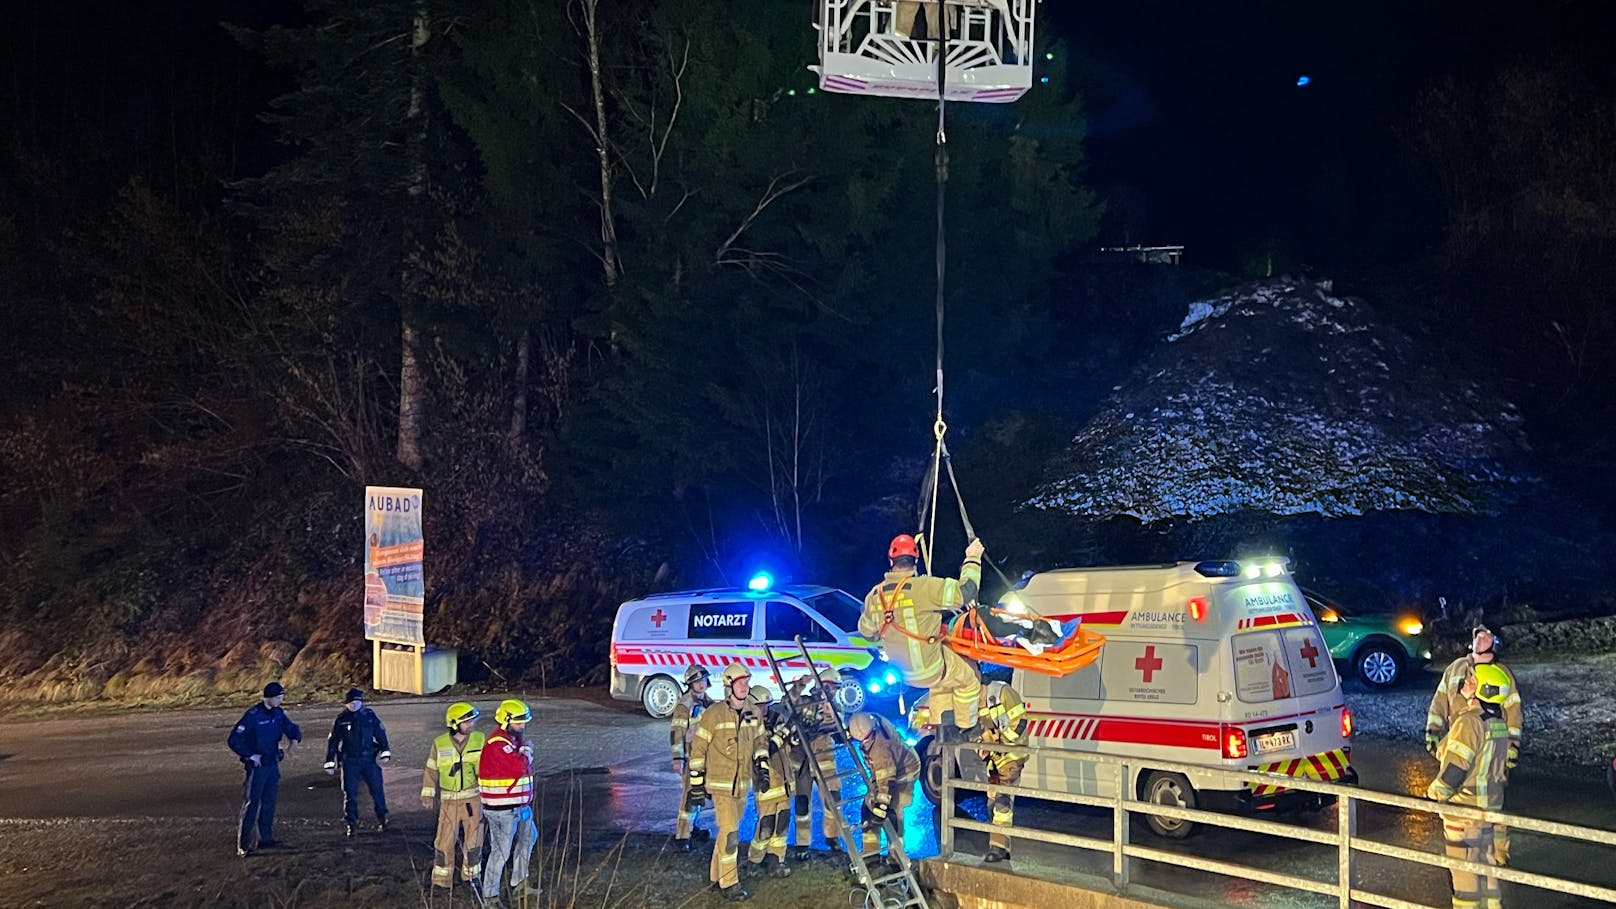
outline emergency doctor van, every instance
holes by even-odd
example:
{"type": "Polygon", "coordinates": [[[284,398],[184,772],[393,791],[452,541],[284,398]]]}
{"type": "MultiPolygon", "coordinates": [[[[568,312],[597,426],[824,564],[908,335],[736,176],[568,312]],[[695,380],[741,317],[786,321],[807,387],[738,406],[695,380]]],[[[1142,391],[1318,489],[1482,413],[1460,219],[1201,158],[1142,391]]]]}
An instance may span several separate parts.
{"type": "Polygon", "coordinates": [[[671,592],[628,601],[619,606],[613,628],[610,653],[610,693],[618,700],[639,700],[651,717],[669,717],[683,690],[679,680],[692,663],[707,667],[715,679],[730,662],[741,662],[751,670],[751,682],[781,696],[763,649],[767,641],[786,671],[807,672],[794,640],[800,635],[818,665],[837,669],[844,679],[836,700],[847,712],[862,709],[866,689],[876,694],[900,679],[881,657],[878,644],[859,636],[856,625],[864,604],[842,590],[818,586],[788,586],[771,589],[721,588],[671,592]]]}
{"type": "MultiPolygon", "coordinates": [[[[1268,810],[1288,803],[1317,808],[1325,802],[1279,784],[1230,787],[1200,773],[1183,774],[1153,769],[1149,760],[1357,783],[1349,758],[1352,716],[1314,616],[1281,559],[1054,570],[1035,574],[1001,600],[1002,609],[1028,608],[1045,617],[1075,620],[1106,637],[1104,647],[1094,663],[1063,678],[1017,669],[1011,681],[1028,706],[1028,743],[1060,749],[1031,758],[1023,771],[1021,786],[1114,798],[1114,771],[1084,756],[1094,754],[1128,757],[1131,790],[1136,797],[1161,804],[1229,811],[1268,810]]],[[[1148,817],[1152,831],[1167,837],[1187,836],[1193,824],[1177,819],[1148,817]]],[[[942,778],[929,759],[925,787],[934,793],[942,778]]]]}

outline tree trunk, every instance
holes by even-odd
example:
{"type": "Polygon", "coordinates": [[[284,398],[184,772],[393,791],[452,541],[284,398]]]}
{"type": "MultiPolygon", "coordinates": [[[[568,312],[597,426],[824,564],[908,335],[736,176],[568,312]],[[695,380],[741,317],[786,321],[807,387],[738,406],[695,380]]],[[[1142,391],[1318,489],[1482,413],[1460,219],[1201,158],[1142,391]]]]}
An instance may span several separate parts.
{"type": "Polygon", "coordinates": [[[519,335],[517,345],[515,387],[509,436],[513,450],[520,450],[526,426],[527,416],[531,332],[524,328],[519,335]]]}
{"type": "MultiPolygon", "coordinates": [[[[400,463],[415,471],[420,471],[424,464],[422,447],[425,417],[425,381],[419,365],[414,280],[406,257],[400,288],[402,339],[397,457],[400,463]]],[[[430,36],[430,24],[425,3],[417,3],[412,24],[410,105],[407,114],[409,125],[409,182],[407,190],[412,210],[409,216],[414,223],[405,239],[405,250],[419,242],[419,230],[426,191],[424,84],[422,50],[430,36]]]]}
{"type": "Polygon", "coordinates": [[[620,273],[620,266],[614,222],[611,166],[607,139],[608,135],[601,70],[598,13],[599,0],[581,0],[584,18],[588,63],[595,123],[594,134],[599,172],[601,198],[600,213],[601,257],[606,285],[609,289],[615,286],[620,273]]]}

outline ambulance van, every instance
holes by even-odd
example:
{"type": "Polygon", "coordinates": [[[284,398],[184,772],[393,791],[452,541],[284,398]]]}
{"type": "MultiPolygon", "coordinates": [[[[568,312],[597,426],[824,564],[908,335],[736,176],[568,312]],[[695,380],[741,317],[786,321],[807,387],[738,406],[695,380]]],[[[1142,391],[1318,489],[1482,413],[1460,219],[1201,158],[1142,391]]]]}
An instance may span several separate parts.
{"type": "MultiPolygon", "coordinates": [[[[1045,617],[1075,620],[1106,638],[1097,661],[1063,678],[1017,669],[1010,681],[1027,703],[1029,743],[1059,749],[1030,759],[1022,775],[1021,786],[1114,798],[1114,770],[1083,756],[1094,754],[1129,758],[1129,787],[1136,797],[1160,804],[1228,811],[1262,811],[1288,805],[1315,809],[1333,800],[1276,785],[1228,785],[1198,771],[1184,774],[1151,768],[1151,760],[1355,783],[1358,777],[1350,764],[1351,713],[1316,621],[1283,560],[1268,559],[1056,570],[1034,574],[1000,601],[1003,608],[1027,607],[1045,617]]],[[[1149,816],[1147,823],[1156,834],[1176,838],[1189,835],[1193,823],[1149,816]]],[[[941,780],[939,768],[927,766],[926,787],[933,795],[941,780]]]]}
{"type": "Polygon", "coordinates": [[[751,684],[765,687],[777,698],[781,696],[763,649],[768,642],[785,670],[807,671],[794,640],[801,635],[817,665],[835,668],[844,678],[836,700],[848,712],[864,708],[866,691],[878,694],[902,681],[896,669],[885,662],[877,643],[859,636],[856,625],[864,604],[840,589],[817,586],[786,586],[772,589],[720,588],[672,592],[631,600],[620,605],[614,622],[610,652],[610,693],[617,700],[639,700],[651,717],[668,717],[682,693],[682,676],[692,663],[708,668],[715,680],[725,666],[738,660],[751,670],[751,684]]]}

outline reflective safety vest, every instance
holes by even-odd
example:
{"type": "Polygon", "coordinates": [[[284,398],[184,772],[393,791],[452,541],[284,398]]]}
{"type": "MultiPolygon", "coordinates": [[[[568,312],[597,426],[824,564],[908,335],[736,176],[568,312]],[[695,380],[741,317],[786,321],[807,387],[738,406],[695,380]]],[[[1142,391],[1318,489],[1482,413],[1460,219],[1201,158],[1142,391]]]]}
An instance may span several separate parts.
{"type": "Polygon", "coordinates": [[[421,797],[429,799],[440,793],[445,800],[456,800],[476,797],[479,793],[478,762],[486,740],[483,732],[471,732],[463,746],[457,746],[451,733],[443,733],[435,739],[427,760],[421,797]]]}

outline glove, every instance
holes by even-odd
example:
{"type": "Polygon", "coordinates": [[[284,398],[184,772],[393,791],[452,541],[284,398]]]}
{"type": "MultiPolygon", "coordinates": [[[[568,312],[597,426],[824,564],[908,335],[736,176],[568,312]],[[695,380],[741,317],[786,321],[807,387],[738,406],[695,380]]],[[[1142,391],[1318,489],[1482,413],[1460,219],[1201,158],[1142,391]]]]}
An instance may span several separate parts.
{"type": "Polygon", "coordinates": [[[392,756],[390,751],[383,750],[378,756],[378,760],[381,762],[390,762],[392,756]]]}
{"type": "Polygon", "coordinates": [[[252,754],[248,760],[255,767],[261,767],[261,756],[257,754],[252,754]]]}
{"type": "Polygon", "coordinates": [[[1518,760],[1518,747],[1512,744],[1507,750],[1506,767],[1507,770],[1512,770],[1517,766],[1518,760]]]}
{"type": "Polygon", "coordinates": [[[1434,756],[1437,752],[1438,745],[1440,741],[1441,737],[1438,733],[1428,730],[1425,735],[1425,746],[1427,751],[1434,756]]]}
{"type": "Polygon", "coordinates": [[[685,803],[685,811],[695,811],[709,797],[705,785],[705,774],[701,771],[692,771],[688,777],[688,791],[685,803]]]}
{"type": "Polygon", "coordinates": [[[768,758],[760,756],[754,760],[754,776],[756,788],[761,792],[766,792],[773,787],[771,768],[768,758]]]}
{"type": "Polygon", "coordinates": [[[533,757],[533,745],[524,743],[518,750],[527,760],[531,761],[533,757]]]}
{"type": "Polygon", "coordinates": [[[327,775],[335,775],[335,761],[328,761],[323,764],[323,769],[327,775]]]}
{"type": "Polygon", "coordinates": [[[865,827],[878,827],[884,824],[888,814],[888,804],[878,801],[873,802],[867,801],[863,803],[861,814],[861,821],[865,827]]]}

